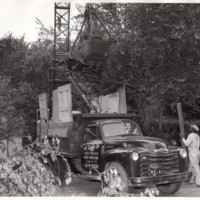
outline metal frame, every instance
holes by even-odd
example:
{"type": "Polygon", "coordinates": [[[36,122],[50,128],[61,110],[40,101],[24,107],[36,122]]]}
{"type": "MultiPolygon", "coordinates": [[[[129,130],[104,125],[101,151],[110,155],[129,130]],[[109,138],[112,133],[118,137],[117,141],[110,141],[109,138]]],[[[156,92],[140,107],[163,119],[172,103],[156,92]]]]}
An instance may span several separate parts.
{"type": "MultiPolygon", "coordinates": [[[[68,83],[72,83],[72,84],[75,89],[81,96],[89,108],[97,113],[96,108],[92,105],[90,101],[82,91],[80,87],[71,74],[71,66],[82,65],[81,61],[75,58],[71,60],[77,62],[75,65],[72,61],[72,64],[69,55],[73,53],[73,50],[76,44],[85,25],[87,25],[89,30],[92,31],[92,21],[96,18],[104,29],[108,35],[108,38],[111,39],[111,35],[101,20],[97,15],[92,9],[88,3],[84,15],[84,19],[80,30],[71,49],[70,48],[70,3],[63,3],[63,5],[60,3],[55,3],[54,12],[54,52],[53,67],[50,68],[49,80],[50,86],[49,96],[50,118],[52,115],[52,95],[53,91],[60,86],[68,83]]],[[[125,83],[120,83],[119,80],[117,81],[110,80],[99,78],[96,76],[82,72],[87,78],[93,80],[91,81],[103,82],[107,84],[121,85],[125,83]]],[[[107,91],[107,90],[114,89],[109,87],[104,91],[98,89],[98,92],[103,93],[107,91]]]]}
{"type": "MultiPolygon", "coordinates": [[[[49,93],[50,97],[50,104],[53,104],[52,103],[52,91],[57,88],[57,87],[66,83],[67,81],[64,75],[64,71],[66,70],[65,60],[67,59],[67,54],[69,53],[70,45],[70,3],[64,3],[58,2],[60,3],[55,3],[54,12],[54,52],[53,63],[53,67],[50,68],[49,73],[49,79],[50,89],[49,93]]],[[[50,106],[51,109],[51,105],[50,106]]]]}
{"type": "Polygon", "coordinates": [[[53,68],[50,68],[50,93],[60,85],[60,83],[66,82],[63,72],[64,71],[66,67],[64,64],[66,59],[69,52],[70,44],[70,3],[64,3],[64,6],[60,3],[55,3],[54,14],[54,53],[53,68]]]}

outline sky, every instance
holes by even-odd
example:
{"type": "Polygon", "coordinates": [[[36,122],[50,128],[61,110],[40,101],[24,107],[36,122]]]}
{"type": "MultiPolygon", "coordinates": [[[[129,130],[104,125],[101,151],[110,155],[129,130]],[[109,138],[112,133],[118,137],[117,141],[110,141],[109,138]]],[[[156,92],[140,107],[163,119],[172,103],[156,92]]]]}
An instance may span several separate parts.
{"type": "MultiPolygon", "coordinates": [[[[36,40],[38,35],[38,31],[36,22],[36,17],[47,27],[52,26],[53,28],[54,24],[54,5],[55,1],[53,0],[0,0],[0,38],[1,38],[6,35],[6,34],[11,33],[16,37],[22,37],[25,33],[25,40],[29,42],[36,40]]],[[[72,16],[78,13],[77,9],[75,7],[75,3],[71,3],[71,16],[72,16]]],[[[58,2],[65,2],[67,3],[68,1],[59,0],[58,2]]]]}
{"type": "MultiPolygon", "coordinates": [[[[83,4],[89,2],[101,2],[98,0],[70,0],[72,1],[66,0],[11,0],[0,0],[0,38],[11,32],[15,37],[22,37],[25,33],[25,40],[29,42],[36,40],[38,35],[38,31],[36,22],[36,17],[47,27],[54,26],[54,2],[60,2],[71,3],[71,8],[70,13],[71,17],[79,13],[78,12],[74,4],[83,4]]],[[[111,2],[116,2],[116,0],[111,0],[111,2]]]]}
{"type": "MultiPolygon", "coordinates": [[[[25,40],[29,42],[33,41],[37,39],[38,32],[37,25],[35,22],[36,17],[47,27],[54,26],[54,6],[55,0],[0,0],[0,38],[11,32],[15,37],[22,37],[25,33],[25,40]]],[[[169,0],[131,0],[126,1],[120,0],[113,0],[105,1],[103,2],[161,2],[165,3],[168,2],[195,2],[193,1],[181,0],[183,1],[169,0]]],[[[98,0],[73,0],[71,3],[71,17],[72,17],[79,12],[75,9],[75,4],[79,3],[94,2],[101,2],[98,0]]],[[[59,0],[55,2],[69,2],[69,0],[59,0]]],[[[200,0],[194,1],[199,3],[200,3],[200,0]]]]}

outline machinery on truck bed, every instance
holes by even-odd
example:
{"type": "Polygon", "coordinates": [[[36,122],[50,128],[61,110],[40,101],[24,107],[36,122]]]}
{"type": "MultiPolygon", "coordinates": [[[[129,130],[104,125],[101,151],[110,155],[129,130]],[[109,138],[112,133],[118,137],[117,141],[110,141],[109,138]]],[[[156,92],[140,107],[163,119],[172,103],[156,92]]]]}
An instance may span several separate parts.
{"type": "MultiPolygon", "coordinates": [[[[128,192],[130,186],[137,187],[145,187],[151,184],[156,185],[160,191],[168,194],[175,193],[180,187],[183,181],[187,180],[189,176],[187,160],[187,151],[181,148],[168,146],[163,140],[156,138],[144,136],[139,125],[135,120],[135,114],[127,113],[126,103],[125,86],[118,83],[116,89],[108,94],[101,95],[96,97],[96,101],[87,98],[82,89],[74,79],[69,72],[79,65],[89,65],[91,60],[95,63],[94,57],[99,56],[106,59],[109,54],[109,46],[111,45],[109,37],[105,40],[97,37],[91,32],[79,33],[78,37],[82,37],[78,49],[78,54],[70,53],[70,49],[62,54],[57,52],[58,48],[54,53],[54,68],[50,70],[51,92],[50,96],[53,101],[51,105],[51,115],[49,116],[47,101],[47,95],[42,93],[39,97],[40,111],[40,119],[37,125],[37,137],[42,138],[47,136],[50,142],[55,138],[59,138],[60,142],[59,150],[62,155],[67,158],[73,171],[91,179],[98,179],[96,169],[100,172],[112,167],[116,169],[121,181],[123,192],[128,192]],[[90,113],[84,113],[72,111],[72,97],[71,93],[72,87],[78,91],[83,99],[90,109],[90,113]],[[102,51],[98,52],[99,45],[102,46],[102,51]],[[58,56],[61,60],[55,60],[58,56]]],[[[49,162],[61,179],[63,175],[63,164],[60,158],[54,163],[49,157],[49,162]]],[[[58,9],[65,10],[69,14],[70,5],[68,3],[63,7],[56,3],[55,6],[55,13],[58,13],[58,9]]],[[[91,18],[91,12],[86,8],[84,23],[91,18]]],[[[56,25],[59,21],[61,27],[61,21],[64,15],[60,14],[55,20],[56,25]]],[[[98,16],[93,11],[92,15],[98,16]]],[[[60,34],[55,33],[56,38],[60,34]]],[[[55,39],[55,43],[60,40],[55,39]]],[[[103,21],[100,21],[101,26],[103,21]]]]}

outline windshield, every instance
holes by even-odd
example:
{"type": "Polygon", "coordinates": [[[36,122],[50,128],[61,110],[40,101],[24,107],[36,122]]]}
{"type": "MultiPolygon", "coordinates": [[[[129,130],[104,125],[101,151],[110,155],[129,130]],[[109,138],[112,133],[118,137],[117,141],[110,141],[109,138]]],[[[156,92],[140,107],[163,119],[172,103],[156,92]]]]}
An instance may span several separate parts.
{"type": "Polygon", "coordinates": [[[132,134],[133,135],[141,135],[139,127],[137,127],[137,125],[133,123],[129,122],[115,122],[117,123],[113,123],[105,124],[102,126],[104,135],[104,137],[112,137],[122,135],[132,134]]]}

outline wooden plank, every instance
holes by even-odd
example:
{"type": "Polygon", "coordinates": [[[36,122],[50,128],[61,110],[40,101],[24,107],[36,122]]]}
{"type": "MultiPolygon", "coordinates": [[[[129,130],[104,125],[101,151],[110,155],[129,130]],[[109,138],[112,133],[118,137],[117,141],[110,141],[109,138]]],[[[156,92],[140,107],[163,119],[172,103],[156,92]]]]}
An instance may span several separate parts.
{"type": "Polygon", "coordinates": [[[123,84],[123,86],[116,89],[115,92],[113,92],[109,94],[103,96],[103,95],[99,97],[99,101],[100,113],[127,113],[126,96],[125,90],[125,86],[123,84]]]}
{"type": "Polygon", "coordinates": [[[63,138],[68,138],[68,133],[69,127],[65,128],[52,128],[54,129],[50,128],[48,130],[48,136],[56,137],[63,138]]]}
{"type": "Polygon", "coordinates": [[[43,129],[48,127],[48,123],[42,121],[42,123],[41,121],[39,125],[42,127],[40,128],[44,128],[43,129]]]}
{"type": "Polygon", "coordinates": [[[107,113],[97,114],[93,114],[85,113],[87,114],[83,114],[79,117],[86,118],[131,118],[136,117],[136,114],[132,113],[122,114],[118,113],[120,114],[107,113]]]}
{"type": "Polygon", "coordinates": [[[64,85],[58,88],[58,97],[59,113],[59,121],[62,122],[69,122],[73,120],[72,115],[72,105],[71,88],[71,84],[67,84],[65,85],[64,85]]]}
{"type": "Polygon", "coordinates": [[[42,123],[38,124],[39,131],[40,133],[40,137],[43,138],[44,138],[45,134],[46,136],[48,132],[48,124],[44,122],[40,122],[42,123]]]}
{"type": "Polygon", "coordinates": [[[53,113],[52,120],[53,118],[53,123],[55,123],[59,122],[59,114],[58,99],[58,89],[54,90],[53,91],[53,113]]]}
{"type": "Polygon", "coordinates": [[[71,124],[71,122],[63,122],[59,123],[49,123],[49,129],[63,128],[69,128],[69,127],[71,124]]]}
{"type": "Polygon", "coordinates": [[[38,125],[38,129],[40,129],[42,139],[43,138],[45,134],[46,135],[54,137],[68,138],[68,131],[70,127],[71,123],[72,122],[60,123],[48,123],[42,122],[42,123],[38,125]]]}
{"type": "Polygon", "coordinates": [[[123,87],[119,87],[117,91],[119,92],[119,106],[118,113],[127,113],[126,97],[125,86],[125,85],[121,86],[123,87]]]}
{"type": "Polygon", "coordinates": [[[39,100],[39,104],[40,118],[42,120],[47,120],[48,122],[48,110],[47,101],[47,97],[46,93],[43,93],[38,96],[39,100]]]}
{"type": "Polygon", "coordinates": [[[119,103],[119,92],[115,92],[104,96],[101,96],[99,101],[100,103],[101,113],[118,113],[119,103]]]}
{"type": "MultiPolygon", "coordinates": [[[[182,137],[185,137],[184,122],[182,110],[182,106],[181,102],[178,102],[177,105],[178,114],[179,120],[180,134],[182,137]]],[[[181,142],[181,146],[184,148],[186,148],[182,141],[181,142]]]]}

